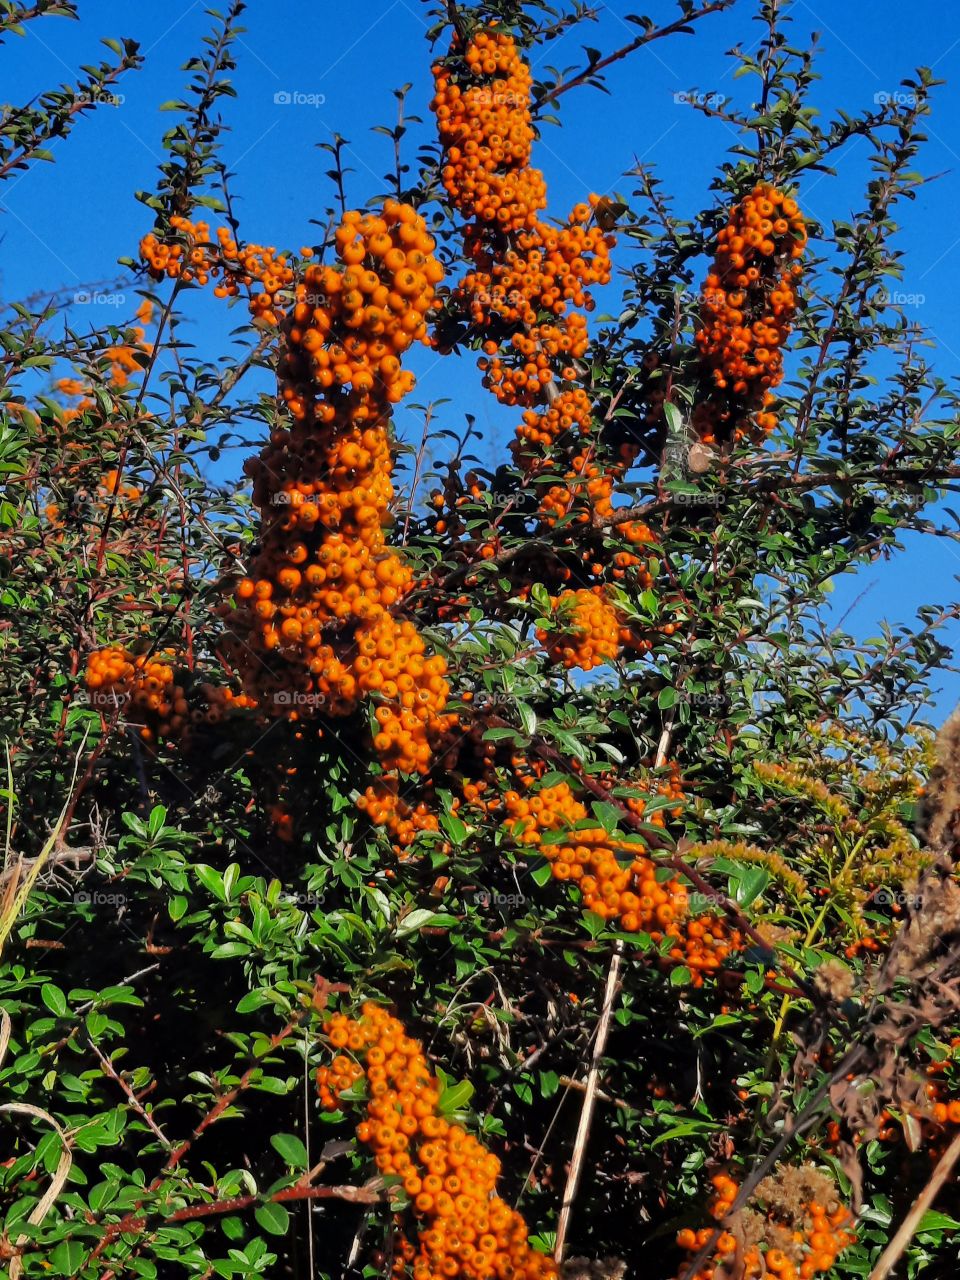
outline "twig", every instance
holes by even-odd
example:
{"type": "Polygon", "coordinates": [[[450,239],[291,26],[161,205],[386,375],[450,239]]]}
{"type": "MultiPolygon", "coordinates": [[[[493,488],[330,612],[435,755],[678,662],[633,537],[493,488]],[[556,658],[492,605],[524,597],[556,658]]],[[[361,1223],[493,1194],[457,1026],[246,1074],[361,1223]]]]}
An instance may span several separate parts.
{"type": "Polygon", "coordinates": [[[152,1116],[143,1106],[129,1085],[116,1070],[112,1062],[106,1056],[92,1038],[88,1038],[88,1044],[99,1061],[104,1074],[115,1081],[128,1099],[129,1104],[155,1135],[164,1147],[169,1151],[172,1145],[152,1116]]]}
{"type": "Polygon", "coordinates": [[[734,0],[712,0],[699,10],[686,14],[678,20],[660,27],[646,30],[634,40],[613,53],[596,61],[579,73],[560,83],[534,101],[534,110],[538,113],[543,106],[554,101],[561,94],[588,82],[603,70],[654,40],[674,34],[687,32],[690,24],[710,14],[730,7],[734,0]]]}
{"type": "Polygon", "coordinates": [[[619,941],[615,943],[607,975],[603,1004],[584,1092],[583,1104],[567,1179],[558,1226],[554,1255],[557,1264],[562,1261],[570,1219],[579,1184],[596,1101],[600,1064],[607,1043],[615,998],[618,986],[624,945],[619,941]]]}

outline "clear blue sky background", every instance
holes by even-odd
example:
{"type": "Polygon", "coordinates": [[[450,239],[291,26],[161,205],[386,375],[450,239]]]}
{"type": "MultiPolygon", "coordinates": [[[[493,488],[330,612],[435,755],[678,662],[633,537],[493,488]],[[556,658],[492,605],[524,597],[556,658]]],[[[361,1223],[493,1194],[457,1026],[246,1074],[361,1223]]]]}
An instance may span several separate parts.
{"type": "MultiPolygon", "coordinates": [[[[392,88],[413,81],[407,108],[425,119],[408,139],[407,160],[415,164],[415,141],[433,136],[427,107],[432,89],[423,0],[375,0],[366,7],[327,0],[252,0],[238,46],[237,100],[221,100],[231,130],[225,145],[244,237],[280,246],[299,246],[316,238],[310,224],[330,201],[329,157],[314,145],[337,131],[349,139],[349,199],[358,206],[382,191],[392,160],[390,141],[369,130],[396,117],[392,88]],[[320,105],[294,105],[276,99],[283,94],[313,95],[320,105]]],[[[182,64],[212,25],[203,4],[81,0],[81,22],[51,19],[30,23],[24,39],[10,38],[0,54],[5,100],[21,104],[46,87],[74,80],[76,67],[101,57],[101,35],[139,39],[147,66],[118,86],[124,100],[83,120],[67,142],[54,145],[56,165],[39,165],[0,189],[0,295],[5,301],[115,276],[117,257],[132,255],[153,218],[132,194],[155,183],[161,136],[173,118],[156,110],[161,102],[182,95],[182,64]]],[[[901,211],[906,259],[903,291],[923,298],[912,312],[937,342],[936,367],[945,378],[960,375],[960,314],[956,304],[960,259],[956,190],[960,151],[960,10],[939,0],[815,0],[791,0],[793,43],[806,46],[813,31],[822,33],[821,77],[812,98],[826,119],[872,105],[876,94],[897,92],[900,80],[924,63],[942,79],[921,168],[943,176],[901,211]]],[[[610,69],[607,80],[616,102],[586,88],[562,98],[562,126],[546,129],[534,159],[548,177],[552,212],[564,212],[588,192],[630,191],[622,175],[639,159],[654,166],[683,217],[710,205],[709,183],[733,136],[722,123],[708,121],[675,96],[694,87],[740,97],[752,92],[753,78],[733,80],[732,45],[755,48],[762,34],[754,0],[740,0],[730,12],[705,19],[694,36],[658,41],[610,69]]],[[[910,621],[918,604],[956,598],[960,548],[945,540],[912,541],[903,555],[837,587],[838,616],[860,637],[876,633],[878,620],[910,621]]],[[[450,396],[439,425],[459,428],[467,411],[497,436],[480,453],[494,462],[511,428],[467,361],[436,361],[426,350],[418,355],[416,402],[450,396]]],[[[637,35],[624,16],[636,12],[671,21],[677,9],[665,0],[598,2],[600,18],[541,51],[545,65],[581,66],[583,42],[609,52],[637,35]]],[[[861,207],[868,145],[857,139],[839,161],[837,178],[812,175],[801,191],[802,206],[827,226],[861,207]]],[[[190,302],[195,342],[211,358],[224,349],[224,337],[243,316],[197,295],[190,302]]],[[[70,321],[80,327],[127,319],[133,307],[102,303],[71,306],[70,321]]],[[[944,675],[937,710],[944,716],[960,696],[960,680],[944,675]]],[[[398,417],[401,433],[418,438],[420,429],[409,407],[398,417]]]]}

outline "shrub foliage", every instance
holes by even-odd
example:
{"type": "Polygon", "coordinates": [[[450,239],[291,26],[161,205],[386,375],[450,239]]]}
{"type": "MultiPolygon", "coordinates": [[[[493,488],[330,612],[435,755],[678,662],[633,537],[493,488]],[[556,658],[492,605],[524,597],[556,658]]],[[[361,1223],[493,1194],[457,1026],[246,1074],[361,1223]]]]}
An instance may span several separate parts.
{"type": "MultiPolygon", "coordinates": [[[[758,52],[736,51],[732,96],[690,94],[690,107],[718,123],[710,208],[683,210],[641,164],[616,197],[585,192],[571,211],[558,209],[538,165],[539,136],[561,111],[585,111],[608,66],[651,42],[690,39],[733,0],[684,0],[662,24],[638,16],[630,43],[536,78],[554,39],[590,17],[587,5],[501,0],[436,5],[416,84],[398,91],[399,122],[379,131],[393,165],[387,189],[352,209],[341,137],[328,144],[330,206],[309,209],[301,248],[279,248],[235,217],[223,130],[244,4],[235,0],[186,66],[138,245],[117,246],[136,307],[122,324],[78,329],[58,297],[7,303],[0,317],[0,713],[6,752],[0,940],[0,1257],[9,1276],[228,1276],[697,1277],[869,1275],[906,1218],[895,1252],[910,1274],[954,1274],[960,1224],[920,1192],[957,1159],[960,963],[955,726],[934,742],[924,721],[957,603],[942,600],[866,642],[844,633],[829,605],[835,581],[897,553],[907,535],[957,537],[941,502],[956,484],[957,393],[936,374],[932,345],[892,300],[902,266],[896,218],[925,182],[917,167],[934,79],[921,67],[890,100],[824,122],[808,105],[817,66],[774,0],[753,5],[758,52]],[[396,439],[393,408],[413,395],[424,346],[502,406],[492,440],[452,402],[421,404],[422,441],[396,439]],[[804,200],[855,144],[870,160],[857,216],[820,225],[804,200]],[[205,292],[237,321],[227,352],[189,338],[205,292]]],[[[141,65],[135,43],[107,40],[111,57],[0,120],[0,179],[20,179],[141,65]]],[[[76,4],[0,4],[0,38],[77,13],[76,4]]]]}

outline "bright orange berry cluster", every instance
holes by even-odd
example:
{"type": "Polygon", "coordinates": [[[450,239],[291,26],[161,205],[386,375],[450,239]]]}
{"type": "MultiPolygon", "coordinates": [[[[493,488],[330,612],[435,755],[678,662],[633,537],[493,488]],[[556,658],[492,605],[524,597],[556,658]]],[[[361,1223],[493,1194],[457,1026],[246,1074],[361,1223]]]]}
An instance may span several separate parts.
{"type": "Polygon", "coordinates": [[[392,496],[389,408],[412,388],[413,376],[400,368],[399,356],[426,333],[425,319],[442,272],[423,221],[412,207],[388,200],[380,216],[348,212],[336,234],[340,267],[309,267],[282,328],[287,350],[281,369],[281,392],[294,424],[275,428],[261,455],[247,463],[261,520],[258,552],[248,576],[238,583],[235,657],[244,675],[246,691],[266,709],[295,719],[316,710],[335,716],[350,714],[365,696],[377,700],[374,746],[385,768],[425,774],[431,757],[430,738],[447,727],[445,661],[430,655],[413,622],[396,620],[389,612],[411,585],[411,570],[386,543],[385,530],[392,496]]]}
{"type": "Polygon", "coordinates": [[[93,704],[105,710],[112,705],[121,706],[127,721],[140,726],[140,737],[151,743],[160,737],[177,737],[183,734],[189,723],[189,707],[183,687],[176,683],[172,664],[173,650],[168,650],[160,657],[132,654],[124,648],[108,647],[89,654],[85,676],[85,683],[93,704]]]}
{"type": "Polygon", "coordinates": [[[437,815],[425,801],[421,800],[414,804],[409,804],[400,796],[396,778],[383,777],[368,786],[358,800],[357,805],[374,826],[385,826],[399,853],[410,845],[421,831],[436,831],[440,828],[437,815]]]}
{"type": "MultiPolygon", "coordinates": [[[[850,1213],[828,1189],[832,1185],[825,1176],[811,1170],[820,1197],[791,1204],[789,1197],[776,1197],[774,1179],[763,1180],[757,1191],[758,1208],[746,1210],[762,1238],[758,1243],[748,1243],[742,1253],[742,1271],[737,1271],[737,1240],[731,1231],[722,1231],[716,1241],[714,1256],[690,1280],[713,1280],[717,1275],[742,1274],[746,1280],[772,1275],[784,1280],[807,1280],[832,1268],[841,1252],[855,1241],[850,1213]],[[774,1203],[766,1203],[765,1188],[770,1185],[774,1203]]],[[[727,1175],[721,1174],[711,1179],[717,1193],[711,1205],[711,1215],[720,1222],[731,1211],[739,1188],[737,1183],[727,1175]]],[[[677,1243],[688,1252],[698,1252],[714,1235],[710,1227],[695,1231],[687,1229],[679,1231],[677,1243]]]]}
{"type": "Polygon", "coordinates": [[[219,297],[236,297],[243,286],[251,290],[249,304],[252,316],[271,324],[278,324],[279,294],[292,285],[295,273],[286,256],[278,253],[274,247],[255,244],[240,245],[227,228],[217,228],[215,244],[211,239],[209,223],[202,221],[193,222],[182,216],[172,216],[169,224],[180,239],[159,239],[153,231],[141,238],[140,255],[154,279],[179,278],[185,283],[207,284],[211,279],[218,280],[213,292],[219,297]],[[254,284],[262,286],[258,291],[251,291],[254,284]]]}
{"type": "Polygon", "coordinates": [[[592,421],[592,407],[586,391],[581,388],[574,388],[562,392],[542,412],[530,408],[524,413],[522,424],[517,430],[519,441],[545,450],[569,432],[574,431],[581,436],[589,433],[592,421]]]}
{"type": "Polygon", "coordinates": [[[609,251],[614,241],[592,219],[598,196],[576,206],[563,226],[548,224],[538,216],[546,206],[546,188],[542,173],[530,164],[534,134],[531,112],[531,74],[512,36],[504,32],[480,31],[462,48],[457,40],[448,59],[434,67],[436,91],[433,103],[445,160],[441,178],[452,203],[472,222],[465,234],[465,252],[474,264],[455,293],[474,326],[487,335],[484,360],[485,383],[503,403],[527,407],[518,435],[517,459],[527,471],[537,466],[538,446],[547,446],[573,427],[585,435],[592,425],[589,398],[574,384],[580,376],[573,362],[584,355],[588,346],[586,318],[570,307],[593,309],[588,287],[611,279],[609,251]]]}
{"type": "Polygon", "coordinates": [[[402,1022],[368,1001],[357,1020],[336,1013],[323,1028],[333,1046],[341,1050],[329,1068],[320,1068],[317,1078],[322,1105],[330,1110],[341,1107],[341,1094],[366,1080],[368,1098],[365,1118],[357,1127],[358,1138],[372,1149],[377,1167],[384,1176],[399,1178],[417,1224],[417,1244],[401,1234],[392,1271],[396,1278],[412,1273],[413,1280],[487,1280],[493,1276],[518,1280],[556,1280],[557,1270],[553,1261],[530,1248],[525,1220],[495,1194],[501,1162],[458,1124],[450,1123],[439,1113],[440,1089],[418,1041],[406,1035],[402,1022]]]}
{"type": "MultiPolygon", "coordinates": [[[[664,937],[673,940],[668,956],[691,970],[695,985],[702,984],[702,974],[718,970],[731,952],[741,946],[739,935],[714,916],[702,915],[689,919],[688,890],[677,877],[659,878],[657,864],[647,856],[643,842],[618,839],[601,828],[581,825],[590,817],[588,810],[565,781],[536,789],[534,778],[520,778],[523,791],[511,790],[505,794],[506,813],[518,842],[536,849],[549,863],[554,879],[573,882],[580,892],[584,907],[630,933],[647,932],[659,943],[664,937]],[[545,835],[570,830],[570,843],[550,842],[545,835]]],[[[661,793],[679,801],[684,793],[676,774],[656,784],[661,793]]],[[[644,812],[645,800],[629,799],[626,804],[640,817],[644,812]]],[[[664,825],[663,809],[644,818],[650,825],[664,825]]]]}
{"type": "Polygon", "coordinates": [[[593,519],[603,520],[613,514],[614,477],[611,468],[602,468],[593,458],[592,453],[576,453],[571,460],[573,468],[565,475],[563,484],[547,486],[540,503],[541,515],[546,525],[552,527],[573,512],[573,523],[584,525],[592,523],[593,519]],[[578,499],[584,500],[578,505],[578,499]]]}
{"type": "Polygon", "coordinates": [[[569,590],[551,598],[551,605],[558,622],[558,630],[537,629],[537,638],[553,662],[561,663],[566,669],[581,668],[586,671],[615,659],[619,651],[621,628],[620,613],[604,594],[602,588],[569,590]]]}
{"type": "Polygon", "coordinates": [[[767,183],[760,183],[732,209],[727,225],[719,232],[716,259],[704,285],[700,330],[695,337],[709,385],[705,399],[695,408],[692,425],[706,442],[730,437],[739,438],[754,429],[764,434],[776,428],[777,416],[769,409],[774,399],[772,390],[783,380],[783,351],[797,307],[795,285],[802,272],[800,261],[807,241],[806,225],[795,201],[767,183]]]}

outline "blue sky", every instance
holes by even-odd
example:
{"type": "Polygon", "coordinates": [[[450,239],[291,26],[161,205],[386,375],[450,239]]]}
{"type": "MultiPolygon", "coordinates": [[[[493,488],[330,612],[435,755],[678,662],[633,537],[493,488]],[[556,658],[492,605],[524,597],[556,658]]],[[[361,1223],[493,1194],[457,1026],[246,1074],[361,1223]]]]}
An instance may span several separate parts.
{"type": "MultiPolygon", "coordinates": [[[[328,156],[315,146],[336,131],[350,140],[348,198],[358,206],[382,191],[392,160],[390,141],[369,131],[396,118],[392,89],[413,82],[407,109],[425,119],[409,136],[408,162],[415,163],[415,141],[433,136],[427,107],[432,89],[423,0],[377,0],[363,8],[304,0],[251,0],[237,52],[237,100],[222,99],[236,206],[245,238],[294,247],[314,240],[311,224],[331,198],[328,156]]],[[[5,301],[116,276],[118,257],[135,256],[137,243],[153,219],[132,193],[155,183],[160,137],[173,119],[156,108],[182,92],[182,65],[212,24],[202,3],[132,4],[127,0],[81,0],[81,22],[52,19],[31,23],[23,40],[11,37],[1,53],[5,99],[20,104],[45,88],[73,80],[77,66],[109,56],[98,43],[101,35],[139,39],[147,66],[117,87],[124,100],[82,120],[68,142],[54,144],[55,165],[40,165],[6,183],[0,195],[0,297],[5,301]]],[[[872,105],[877,94],[891,93],[921,63],[948,83],[938,90],[921,169],[942,176],[901,211],[906,260],[902,290],[919,298],[910,315],[926,326],[937,344],[936,367],[945,378],[960,375],[960,316],[956,304],[960,242],[955,195],[960,153],[960,22],[940,0],[915,0],[907,12],[900,0],[791,0],[792,41],[805,46],[814,30],[821,33],[820,80],[812,95],[824,118],[872,105]]],[[[708,185],[732,138],[724,124],[708,121],[676,97],[689,89],[743,96],[753,82],[733,79],[732,45],[755,48],[762,33],[753,0],[739,0],[730,12],[707,18],[693,37],[674,37],[636,52],[607,73],[614,100],[584,88],[562,98],[562,126],[546,129],[534,159],[548,179],[552,211],[565,211],[589,192],[630,191],[622,175],[638,159],[655,166],[679,214],[690,216],[711,203],[708,185]]],[[[849,628],[859,635],[875,634],[878,620],[909,621],[919,603],[955,597],[960,548],[944,540],[914,540],[900,557],[839,585],[836,598],[849,628]]],[[[467,361],[442,363],[421,352],[415,403],[449,396],[439,425],[459,428],[468,412],[498,437],[480,450],[492,462],[511,428],[467,361]]],[[[596,5],[601,18],[545,48],[542,64],[580,67],[584,42],[608,52],[636,36],[637,28],[624,20],[632,11],[671,21],[677,9],[665,0],[614,0],[596,5]]],[[[801,191],[802,206],[822,222],[848,218],[859,205],[867,168],[867,145],[858,139],[839,162],[836,178],[813,175],[801,191]]],[[[191,300],[190,335],[203,352],[214,357],[241,316],[198,296],[191,300]]],[[[125,319],[132,308],[103,302],[73,305],[70,320],[79,327],[125,319]]],[[[937,709],[944,715],[960,695],[960,681],[945,675],[937,709]]],[[[419,437],[416,415],[405,407],[398,418],[402,434],[419,437]]]]}

